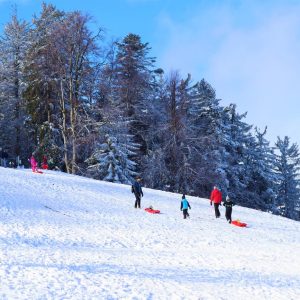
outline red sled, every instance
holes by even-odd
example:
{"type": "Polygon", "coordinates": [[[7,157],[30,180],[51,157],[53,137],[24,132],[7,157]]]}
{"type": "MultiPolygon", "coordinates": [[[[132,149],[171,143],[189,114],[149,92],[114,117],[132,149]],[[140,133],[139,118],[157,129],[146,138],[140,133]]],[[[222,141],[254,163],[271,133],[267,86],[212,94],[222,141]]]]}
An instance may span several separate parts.
{"type": "Polygon", "coordinates": [[[232,224],[239,227],[247,227],[247,224],[239,221],[240,220],[235,220],[230,223],[232,224]]]}
{"type": "Polygon", "coordinates": [[[32,172],[34,173],[43,174],[43,172],[39,170],[35,170],[35,171],[32,172]]]}
{"type": "Polygon", "coordinates": [[[160,212],[160,210],[155,210],[151,208],[145,208],[145,212],[146,211],[149,213],[155,214],[159,214],[160,212]]]}

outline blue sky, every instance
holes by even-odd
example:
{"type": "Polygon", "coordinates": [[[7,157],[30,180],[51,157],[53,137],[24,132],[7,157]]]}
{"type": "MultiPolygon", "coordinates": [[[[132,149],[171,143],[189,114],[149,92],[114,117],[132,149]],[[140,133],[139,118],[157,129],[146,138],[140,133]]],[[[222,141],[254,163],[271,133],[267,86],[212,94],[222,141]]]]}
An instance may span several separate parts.
{"type": "MultiPolygon", "coordinates": [[[[222,0],[72,0],[48,1],[65,11],[81,10],[94,16],[95,25],[106,28],[108,40],[114,37],[123,37],[130,32],[139,34],[144,42],[148,42],[152,48],[152,55],[157,57],[157,66],[167,70],[179,70],[182,76],[191,73],[195,82],[204,78],[216,89],[217,97],[222,99],[222,104],[226,105],[232,102],[237,104],[239,112],[248,112],[247,121],[261,128],[268,125],[268,138],[273,142],[279,136],[290,135],[292,142],[300,143],[300,75],[300,0],[222,0]]],[[[12,5],[17,4],[19,16],[29,21],[33,13],[39,13],[42,1],[38,0],[0,0],[0,22],[1,30],[10,17],[12,5]]]]}

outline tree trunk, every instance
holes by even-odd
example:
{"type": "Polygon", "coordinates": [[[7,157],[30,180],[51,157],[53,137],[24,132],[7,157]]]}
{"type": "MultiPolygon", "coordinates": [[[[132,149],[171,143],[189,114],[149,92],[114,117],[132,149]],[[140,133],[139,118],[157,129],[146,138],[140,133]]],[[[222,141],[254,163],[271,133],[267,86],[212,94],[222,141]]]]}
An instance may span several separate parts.
{"type": "Polygon", "coordinates": [[[61,98],[60,100],[62,116],[62,133],[63,139],[64,157],[64,161],[66,168],[67,173],[71,173],[70,167],[68,159],[68,138],[67,127],[67,123],[66,116],[67,118],[66,112],[64,95],[62,79],[61,81],[61,98]]]}

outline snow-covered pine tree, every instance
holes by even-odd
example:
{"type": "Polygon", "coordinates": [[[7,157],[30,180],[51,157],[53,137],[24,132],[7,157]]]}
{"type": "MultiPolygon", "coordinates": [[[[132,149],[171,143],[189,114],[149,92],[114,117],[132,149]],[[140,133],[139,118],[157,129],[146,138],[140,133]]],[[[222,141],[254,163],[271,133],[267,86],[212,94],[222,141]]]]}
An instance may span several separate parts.
{"type": "Polygon", "coordinates": [[[226,183],[225,172],[222,168],[222,154],[224,151],[220,142],[222,133],[222,108],[219,104],[220,99],[217,99],[215,91],[209,83],[203,79],[191,89],[190,96],[190,103],[188,113],[188,125],[190,138],[193,142],[191,161],[193,162],[194,172],[196,180],[196,186],[194,189],[199,196],[206,197],[209,195],[211,190],[214,185],[218,185],[223,191],[226,190],[226,183]]]}
{"type": "Polygon", "coordinates": [[[282,215],[292,219],[299,220],[300,194],[299,180],[300,162],[300,156],[297,144],[290,144],[290,140],[289,137],[285,136],[284,139],[278,138],[275,146],[276,153],[275,170],[279,177],[277,184],[277,190],[275,204],[276,202],[277,211],[282,215]]]}
{"type": "Polygon", "coordinates": [[[39,135],[39,127],[43,125],[46,122],[55,128],[55,124],[57,125],[58,121],[57,119],[59,115],[58,90],[57,82],[50,53],[51,53],[51,49],[49,41],[51,35],[55,29],[57,22],[63,19],[64,13],[59,11],[52,5],[43,3],[40,16],[34,16],[30,37],[31,41],[25,63],[25,71],[27,86],[24,95],[26,99],[27,110],[31,118],[27,121],[29,130],[33,131],[35,138],[33,142],[35,143],[38,141],[43,142],[42,138],[39,135]]]}
{"type": "Polygon", "coordinates": [[[266,210],[271,210],[275,195],[274,190],[274,182],[276,178],[275,174],[272,169],[275,157],[273,152],[269,145],[269,143],[264,137],[266,133],[266,129],[261,133],[255,128],[255,137],[249,132],[245,137],[240,165],[243,173],[244,174],[239,176],[241,183],[246,186],[243,195],[243,205],[257,209],[266,210]]]}
{"type": "Polygon", "coordinates": [[[273,149],[269,146],[270,142],[266,140],[265,136],[267,132],[267,128],[266,127],[262,133],[255,127],[255,139],[252,144],[249,148],[247,160],[249,166],[248,170],[249,174],[249,179],[247,189],[252,195],[253,207],[264,210],[272,210],[272,206],[274,202],[275,194],[275,184],[277,180],[277,177],[273,169],[275,159],[275,155],[273,149]]]}
{"type": "Polygon", "coordinates": [[[40,162],[42,162],[44,156],[46,156],[48,161],[48,165],[49,169],[57,169],[62,167],[62,159],[61,142],[60,137],[61,139],[60,133],[57,129],[52,127],[54,123],[42,122],[44,123],[37,128],[39,133],[36,145],[34,152],[35,152],[35,158],[40,162]]]}
{"type": "Polygon", "coordinates": [[[224,152],[222,154],[222,170],[226,171],[227,189],[226,194],[228,193],[232,199],[234,199],[238,204],[249,207],[253,207],[253,201],[251,193],[247,189],[248,184],[251,179],[251,175],[250,154],[252,150],[254,139],[251,133],[252,126],[242,121],[246,117],[246,113],[240,115],[236,110],[236,104],[232,104],[229,106],[224,108],[224,112],[222,115],[222,129],[223,133],[221,137],[221,143],[224,148],[224,152]]]}
{"type": "Polygon", "coordinates": [[[140,36],[130,33],[120,42],[115,43],[117,47],[116,58],[116,63],[114,67],[115,86],[114,89],[115,102],[118,106],[125,122],[130,121],[129,129],[129,133],[134,136],[134,141],[141,145],[141,155],[146,154],[148,148],[146,135],[149,127],[149,113],[148,106],[150,102],[150,97],[153,86],[152,87],[153,77],[153,65],[155,61],[155,58],[149,56],[150,47],[149,47],[148,43],[142,43],[140,36]]]}
{"type": "Polygon", "coordinates": [[[53,62],[51,53],[50,38],[54,31],[57,25],[64,17],[64,12],[57,10],[53,5],[43,3],[41,12],[39,16],[34,15],[33,24],[30,35],[31,40],[26,59],[24,63],[25,77],[27,84],[24,94],[26,101],[26,107],[29,114],[26,124],[27,129],[31,134],[31,141],[32,149],[41,159],[43,155],[47,156],[49,162],[49,166],[58,166],[62,165],[62,141],[59,127],[60,119],[59,88],[53,62]]]}
{"type": "Polygon", "coordinates": [[[130,184],[138,173],[135,172],[136,167],[136,163],[130,159],[137,153],[138,146],[131,142],[131,136],[127,135],[123,136],[123,141],[120,141],[116,138],[106,134],[104,143],[100,144],[96,150],[91,157],[87,161],[89,165],[88,169],[89,169],[91,175],[95,178],[107,181],[119,183],[125,183],[130,184]]]}
{"type": "Polygon", "coordinates": [[[28,144],[27,139],[27,134],[24,129],[24,122],[27,116],[23,96],[23,92],[26,86],[24,79],[24,63],[29,43],[29,24],[26,22],[18,19],[16,14],[13,14],[10,22],[5,27],[4,32],[0,40],[0,111],[3,117],[0,121],[0,126],[1,146],[7,150],[11,157],[21,156],[22,160],[26,158],[26,152],[28,144]]]}

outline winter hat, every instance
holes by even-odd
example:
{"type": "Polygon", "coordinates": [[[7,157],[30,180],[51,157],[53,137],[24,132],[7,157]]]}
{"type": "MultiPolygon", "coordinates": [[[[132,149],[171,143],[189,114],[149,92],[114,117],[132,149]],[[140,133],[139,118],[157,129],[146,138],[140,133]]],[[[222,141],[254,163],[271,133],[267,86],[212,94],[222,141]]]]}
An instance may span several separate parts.
{"type": "Polygon", "coordinates": [[[183,194],[182,197],[182,199],[185,199],[185,194],[183,194]]]}
{"type": "Polygon", "coordinates": [[[230,199],[228,195],[226,197],[226,201],[229,201],[230,199]]]}

